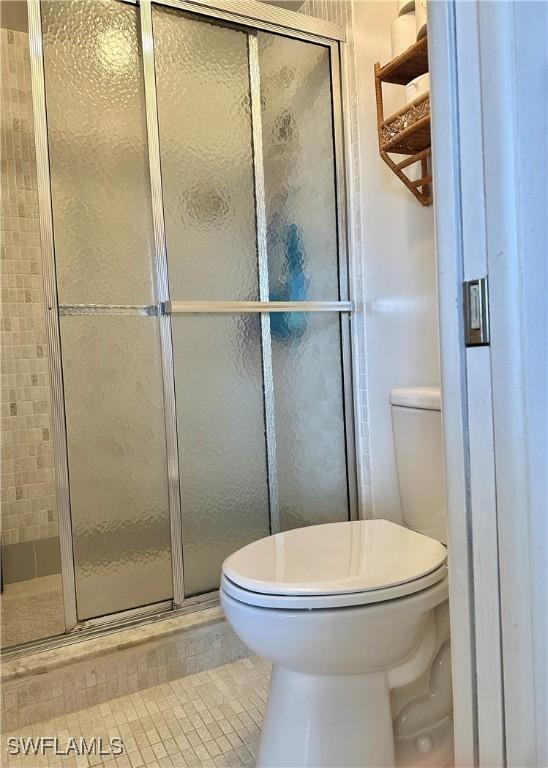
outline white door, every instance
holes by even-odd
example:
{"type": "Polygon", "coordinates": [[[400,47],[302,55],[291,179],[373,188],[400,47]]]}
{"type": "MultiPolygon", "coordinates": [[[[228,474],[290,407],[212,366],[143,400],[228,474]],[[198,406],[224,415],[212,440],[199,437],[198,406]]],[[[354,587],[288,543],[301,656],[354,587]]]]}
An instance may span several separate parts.
{"type": "Polygon", "coordinates": [[[456,759],[458,766],[548,766],[546,688],[547,531],[546,526],[547,347],[546,303],[547,221],[547,4],[534,2],[480,2],[436,2],[429,5],[429,44],[433,113],[433,148],[442,365],[443,410],[448,500],[456,759]],[[464,281],[488,278],[488,345],[467,346],[464,335],[464,281]]]}

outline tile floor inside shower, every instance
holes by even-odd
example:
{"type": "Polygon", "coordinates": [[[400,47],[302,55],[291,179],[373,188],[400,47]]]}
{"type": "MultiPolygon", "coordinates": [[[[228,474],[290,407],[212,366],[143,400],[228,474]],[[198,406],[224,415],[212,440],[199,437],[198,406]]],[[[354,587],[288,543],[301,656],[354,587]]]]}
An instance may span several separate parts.
{"type": "Polygon", "coordinates": [[[64,610],[61,574],[57,574],[6,585],[0,599],[1,640],[3,648],[8,648],[18,644],[55,636],[64,632],[64,610]]]}
{"type": "Polygon", "coordinates": [[[230,768],[238,766],[253,766],[255,762],[268,688],[270,665],[254,656],[172,681],[21,729],[15,733],[4,733],[2,765],[8,768],[89,768],[96,766],[107,768],[184,768],[188,766],[230,768]],[[122,739],[124,750],[121,756],[56,756],[51,749],[44,755],[8,755],[8,738],[15,737],[26,739],[41,737],[57,737],[59,750],[64,749],[70,737],[89,740],[101,737],[105,746],[113,736],[122,739]]]}

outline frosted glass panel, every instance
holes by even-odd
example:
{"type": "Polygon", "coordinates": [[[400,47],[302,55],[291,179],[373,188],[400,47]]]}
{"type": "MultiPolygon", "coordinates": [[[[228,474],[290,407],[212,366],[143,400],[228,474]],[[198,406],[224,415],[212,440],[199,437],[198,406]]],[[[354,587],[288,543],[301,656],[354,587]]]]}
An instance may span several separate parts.
{"type": "Polygon", "coordinates": [[[139,46],[138,7],[109,0],[73,0],[66,2],[42,2],[47,112],[58,289],[60,303],[151,303],[153,299],[151,254],[153,250],[141,54],[139,46]]]}
{"type": "Polygon", "coordinates": [[[268,255],[271,300],[336,300],[338,296],[337,227],[329,48],[263,32],[258,32],[258,38],[261,79],[263,143],[268,237],[268,255]]]}
{"type": "Polygon", "coordinates": [[[312,524],[347,520],[349,516],[347,482],[340,330],[340,317],[335,314],[279,313],[279,330],[272,328],[274,397],[277,449],[281,530],[312,524]]]}
{"type": "Polygon", "coordinates": [[[78,617],[83,619],[168,599],[172,596],[170,541],[163,404],[157,318],[129,316],[63,316],[61,320],[70,485],[78,617]]]}
{"type": "Polygon", "coordinates": [[[260,322],[259,315],[188,315],[173,317],[173,330],[183,533],[183,546],[186,594],[193,594],[215,589],[219,586],[221,565],[226,556],[248,543],[269,534],[269,516],[262,383],[260,322]]]}
{"type": "Polygon", "coordinates": [[[247,35],[242,32],[193,19],[175,10],[154,6],[153,10],[162,176],[171,297],[179,299],[258,299],[258,289],[247,35]]]}

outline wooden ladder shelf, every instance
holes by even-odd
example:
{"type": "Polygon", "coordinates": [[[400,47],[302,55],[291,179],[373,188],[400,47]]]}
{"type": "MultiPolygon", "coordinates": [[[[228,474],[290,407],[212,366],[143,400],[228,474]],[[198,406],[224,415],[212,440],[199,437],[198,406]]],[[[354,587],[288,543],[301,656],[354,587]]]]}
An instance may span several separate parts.
{"type": "Polygon", "coordinates": [[[431,205],[432,199],[431,150],[430,111],[430,93],[423,94],[397,112],[387,117],[384,116],[382,82],[405,85],[417,77],[428,72],[428,57],[427,38],[424,37],[382,68],[379,63],[375,64],[375,82],[379,149],[381,157],[423,206],[431,205]],[[420,176],[414,180],[402,171],[416,163],[420,163],[420,176]],[[391,155],[408,155],[403,160],[393,159],[391,155]]]}

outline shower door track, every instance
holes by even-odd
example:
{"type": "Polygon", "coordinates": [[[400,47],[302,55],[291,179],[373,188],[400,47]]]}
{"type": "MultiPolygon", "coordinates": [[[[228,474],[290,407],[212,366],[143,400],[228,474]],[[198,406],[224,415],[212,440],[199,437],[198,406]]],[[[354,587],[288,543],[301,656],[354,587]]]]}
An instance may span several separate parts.
{"type": "Polygon", "coordinates": [[[138,6],[145,3],[168,7],[219,20],[228,22],[245,29],[258,29],[321,44],[327,46],[344,42],[346,38],[344,28],[333,22],[253,0],[116,0],[138,6]]]}
{"type": "MultiPolygon", "coordinates": [[[[28,0],[29,34],[40,221],[52,405],[52,421],[66,634],[65,639],[112,625],[120,626],[134,622],[143,616],[163,615],[170,606],[172,611],[191,610],[215,601],[215,592],[198,597],[184,598],[182,529],[171,330],[171,316],[180,313],[260,313],[263,350],[263,371],[267,459],[270,476],[269,498],[273,531],[279,528],[277,491],[269,312],[331,312],[340,314],[349,509],[351,519],[357,518],[359,493],[357,481],[354,427],[354,399],[351,328],[353,305],[349,298],[348,243],[346,208],[346,177],[344,149],[343,103],[347,98],[341,73],[345,73],[345,31],[337,24],[250,0],[155,0],[155,4],[170,7],[234,25],[248,33],[251,109],[253,116],[253,142],[260,300],[253,302],[196,302],[171,300],[169,294],[162,190],[151,0],[117,0],[139,7],[155,254],[157,303],[152,305],[78,305],[58,304],[56,282],[40,0],[28,0]],[[71,314],[122,314],[157,315],[159,321],[166,434],[168,489],[172,556],[173,600],[82,621],[77,618],[65,411],[59,323],[59,316],[71,314]],[[330,50],[330,57],[339,261],[339,301],[268,302],[268,281],[260,113],[260,75],[258,67],[256,30],[262,30],[322,45],[330,50]]],[[[29,643],[27,649],[64,642],[62,637],[29,643]]]]}

